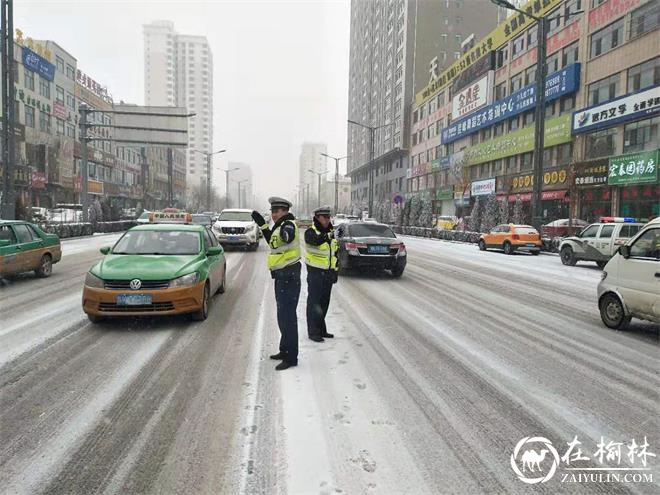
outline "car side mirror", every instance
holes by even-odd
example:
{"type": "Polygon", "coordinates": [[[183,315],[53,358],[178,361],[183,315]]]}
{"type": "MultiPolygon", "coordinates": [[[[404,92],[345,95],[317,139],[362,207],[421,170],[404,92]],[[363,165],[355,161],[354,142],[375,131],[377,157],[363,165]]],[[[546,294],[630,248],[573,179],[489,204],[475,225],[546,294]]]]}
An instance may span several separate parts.
{"type": "Polygon", "coordinates": [[[628,259],[630,256],[630,246],[626,245],[623,245],[619,247],[619,253],[626,259],[628,259]]]}
{"type": "Polygon", "coordinates": [[[100,248],[100,252],[104,255],[106,255],[110,253],[111,249],[111,247],[107,246],[100,248]]]}
{"type": "Polygon", "coordinates": [[[206,251],[207,256],[217,256],[223,254],[224,250],[221,246],[212,246],[206,251]]]}

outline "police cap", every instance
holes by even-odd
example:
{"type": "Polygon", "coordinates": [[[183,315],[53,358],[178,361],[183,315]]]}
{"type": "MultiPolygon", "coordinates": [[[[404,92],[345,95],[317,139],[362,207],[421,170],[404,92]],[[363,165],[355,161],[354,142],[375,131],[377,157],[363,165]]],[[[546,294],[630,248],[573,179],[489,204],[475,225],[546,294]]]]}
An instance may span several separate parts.
{"type": "Polygon", "coordinates": [[[314,215],[325,215],[330,216],[331,214],[331,207],[327,205],[324,205],[314,210],[314,215]]]}
{"type": "Polygon", "coordinates": [[[289,201],[283,198],[279,197],[270,197],[268,200],[271,206],[271,210],[277,208],[283,208],[290,209],[292,205],[293,204],[289,201]]]}

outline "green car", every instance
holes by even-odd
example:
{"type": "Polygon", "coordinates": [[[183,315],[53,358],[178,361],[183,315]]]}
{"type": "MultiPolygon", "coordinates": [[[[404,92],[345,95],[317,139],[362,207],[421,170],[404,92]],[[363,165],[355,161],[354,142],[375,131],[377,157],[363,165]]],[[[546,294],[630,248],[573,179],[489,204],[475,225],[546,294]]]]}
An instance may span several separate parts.
{"type": "Polygon", "coordinates": [[[15,275],[23,272],[34,271],[38,277],[49,277],[52,272],[52,265],[60,261],[62,254],[60,240],[57,235],[44,232],[36,225],[23,221],[0,220],[0,277],[15,275]]]}
{"type": "Polygon", "coordinates": [[[195,320],[205,320],[208,316],[210,299],[216,293],[224,293],[226,285],[226,261],[223,249],[207,226],[182,223],[159,223],[140,225],[127,231],[112,248],[106,246],[100,250],[106,256],[91,268],[86,277],[83,293],[83,310],[94,324],[106,317],[129,315],[169,315],[190,313],[195,320]]]}

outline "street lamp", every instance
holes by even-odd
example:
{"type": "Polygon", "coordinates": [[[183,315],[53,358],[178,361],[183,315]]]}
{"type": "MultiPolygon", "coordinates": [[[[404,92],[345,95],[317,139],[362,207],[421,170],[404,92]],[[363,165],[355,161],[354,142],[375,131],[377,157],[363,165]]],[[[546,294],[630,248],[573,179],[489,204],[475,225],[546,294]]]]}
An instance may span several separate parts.
{"type": "MultiPolygon", "coordinates": [[[[494,5],[523,14],[537,22],[538,26],[538,35],[535,114],[535,139],[533,161],[533,189],[531,207],[532,225],[540,231],[542,220],[542,195],[543,165],[542,160],[544,149],[545,115],[545,81],[547,72],[546,57],[547,37],[550,19],[533,15],[516,7],[507,0],[490,0],[494,5]]],[[[583,11],[565,12],[566,17],[583,13],[583,11]]]]}
{"type": "Polygon", "coordinates": [[[340,157],[336,157],[329,155],[325,153],[321,153],[322,156],[335,160],[335,195],[334,210],[336,215],[338,211],[338,187],[339,165],[339,161],[342,159],[347,158],[347,156],[340,157]]]}
{"type": "Polygon", "coordinates": [[[374,180],[373,171],[373,166],[375,150],[375,131],[386,126],[393,126],[393,123],[388,123],[377,126],[371,126],[355,121],[348,119],[348,123],[362,127],[370,131],[370,149],[369,172],[368,199],[368,205],[369,215],[371,218],[373,211],[373,184],[374,180]]]}
{"type": "Polygon", "coordinates": [[[238,191],[238,208],[241,208],[241,184],[249,181],[249,179],[245,179],[237,181],[238,191]]]}
{"type": "Polygon", "coordinates": [[[229,174],[230,172],[240,170],[240,167],[236,167],[229,169],[228,166],[230,165],[227,165],[227,169],[223,169],[225,173],[226,177],[226,207],[229,208],[229,174]]]}
{"type": "Polygon", "coordinates": [[[329,172],[325,171],[321,172],[316,172],[316,171],[312,169],[308,169],[308,171],[318,176],[318,194],[317,198],[318,204],[317,206],[320,207],[321,205],[321,176],[329,172]]]}
{"type": "Polygon", "coordinates": [[[192,150],[196,152],[205,155],[207,163],[206,162],[207,178],[206,182],[207,196],[207,211],[211,211],[211,156],[217,154],[223,153],[227,151],[226,149],[219,150],[214,152],[206,152],[196,149],[192,150]]]}

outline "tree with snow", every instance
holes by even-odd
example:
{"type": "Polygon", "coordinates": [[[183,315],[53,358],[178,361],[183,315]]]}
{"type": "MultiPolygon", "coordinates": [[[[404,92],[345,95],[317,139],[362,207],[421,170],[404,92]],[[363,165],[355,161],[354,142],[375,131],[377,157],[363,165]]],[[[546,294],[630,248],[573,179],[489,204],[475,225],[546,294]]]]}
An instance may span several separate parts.
{"type": "Polygon", "coordinates": [[[421,200],[420,214],[418,218],[418,226],[422,227],[427,228],[431,227],[433,216],[433,212],[432,203],[430,199],[425,198],[421,200]]]}
{"type": "Polygon", "coordinates": [[[508,224],[509,222],[509,207],[508,202],[506,197],[500,202],[499,209],[500,209],[499,216],[499,222],[503,224],[508,224]]]}
{"type": "Polygon", "coordinates": [[[419,216],[421,212],[421,202],[419,197],[420,196],[416,195],[411,198],[409,225],[412,226],[418,226],[419,216]]]}
{"type": "Polygon", "coordinates": [[[481,226],[481,232],[490,232],[499,222],[500,210],[496,195],[491,193],[487,198],[484,210],[482,217],[481,226]]]}
{"type": "Polygon", "coordinates": [[[524,222],[524,218],[523,203],[519,196],[514,203],[513,214],[513,224],[521,224],[524,222]]]}
{"type": "Polygon", "coordinates": [[[406,198],[404,205],[402,209],[402,225],[405,226],[409,226],[410,224],[410,214],[411,208],[412,198],[408,198],[407,200],[406,198]]]}
{"type": "Polygon", "coordinates": [[[474,232],[478,232],[481,226],[482,210],[482,196],[477,196],[471,214],[469,223],[469,227],[470,231],[474,232]]]}

